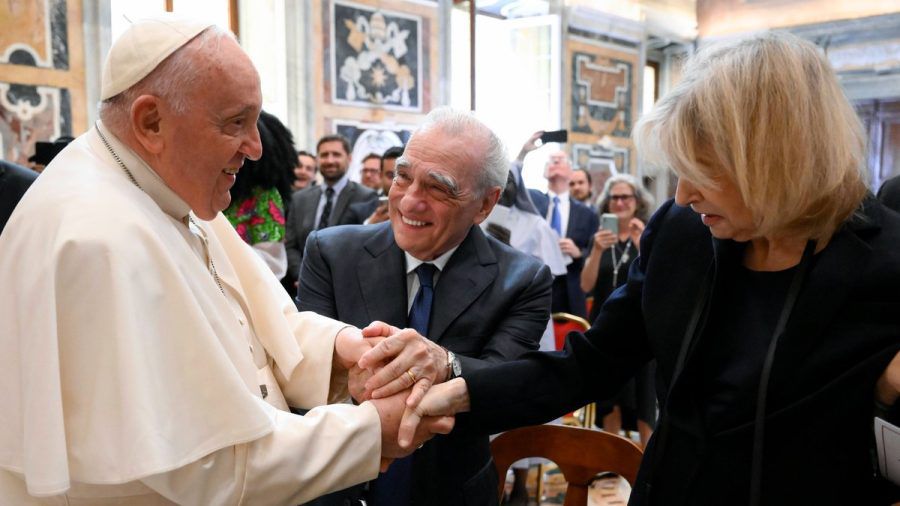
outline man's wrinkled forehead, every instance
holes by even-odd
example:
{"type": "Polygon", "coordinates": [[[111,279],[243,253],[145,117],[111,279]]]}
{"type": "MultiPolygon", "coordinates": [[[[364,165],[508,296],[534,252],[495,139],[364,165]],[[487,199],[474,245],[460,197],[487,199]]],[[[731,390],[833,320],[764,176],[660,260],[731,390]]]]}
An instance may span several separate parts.
{"type": "Polygon", "coordinates": [[[565,154],[561,153],[554,153],[556,154],[551,154],[549,158],[549,163],[555,164],[559,164],[565,162],[567,158],[565,154]]]}

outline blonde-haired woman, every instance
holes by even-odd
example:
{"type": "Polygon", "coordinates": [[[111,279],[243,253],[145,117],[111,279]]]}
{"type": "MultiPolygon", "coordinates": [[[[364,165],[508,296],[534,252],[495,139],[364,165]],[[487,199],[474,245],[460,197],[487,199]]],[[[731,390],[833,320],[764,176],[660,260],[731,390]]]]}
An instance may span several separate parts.
{"type": "Polygon", "coordinates": [[[417,409],[418,415],[470,411],[466,423],[490,432],[541,422],[591,400],[611,396],[643,363],[656,358],[661,417],[646,452],[630,504],[881,504],[898,499],[896,487],[883,487],[874,479],[870,449],[873,403],[896,400],[897,374],[883,374],[900,345],[900,218],[869,197],[863,175],[864,146],[861,125],[820,49],[787,33],[766,33],[705,48],[686,63],[682,82],[640,121],[635,138],[642,156],[672,168],[679,177],[675,202],[666,202],[648,223],[626,285],[613,292],[586,335],[569,335],[565,354],[529,354],[519,360],[476,371],[432,388],[417,409]]]}
{"type": "MultiPolygon", "coordinates": [[[[602,228],[595,233],[580,278],[581,289],[594,300],[589,315],[589,321],[593,321],[605,301],[614,290],[625,283],[629,267],[638,255],[640,237],[652,208],[653,200],[649,193],[635,177],[629,174],[618,174],[607,179],[598,201],[598,214],[614,214],[618,220],[617,232],[602,228]]],[[[616,396],[597,403],[597,414],[604,431],[616,433],[623,429],[638,431],[642,445],[646,446],[656,422],[657,404],[654,383],[654,365],[650,363],[640,369],[635,376],[627,382],[616,396]]]]}

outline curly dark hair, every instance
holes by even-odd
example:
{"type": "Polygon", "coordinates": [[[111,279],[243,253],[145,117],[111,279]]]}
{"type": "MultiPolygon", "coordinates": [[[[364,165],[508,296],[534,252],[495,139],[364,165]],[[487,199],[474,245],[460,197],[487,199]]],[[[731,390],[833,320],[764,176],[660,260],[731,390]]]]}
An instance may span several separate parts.
{"type": "Polygon", "coordinates": [[[262,110],[257,123],[262,146],[262,156],[258,161],[246,160],[236,179],[235,183],[231,190],[232,202],[236,203],[241,202],[250,196],[254,188],[260,187],[267,188],[276,188],[280,194],[285,206],[289,203],[291,196],[291,178],[293,174],[293,169],[297,164],[296,151],[293,142],[293,136],[286,126],[275,116],[262,110]]]}

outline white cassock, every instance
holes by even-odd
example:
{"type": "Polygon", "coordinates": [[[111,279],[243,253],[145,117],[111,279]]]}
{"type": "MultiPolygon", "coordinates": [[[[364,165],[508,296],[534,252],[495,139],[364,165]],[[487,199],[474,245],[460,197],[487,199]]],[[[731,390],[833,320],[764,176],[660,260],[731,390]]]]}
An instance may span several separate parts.
{"type": "Polygon", "coordinates": [[[146,164],[103,128],[104,135],[143,189],[138,188],[115,161],[94,128],[60,153],[19,204],[0,239],[0,441],[0,504],[126,504],[135,506],[165,504],[296,504],[377,476],[381,444],[379,415],[372,404],[322,406],[301,417],[285,411],[286,405],[307,409],[346,398],[346,375],[331,372],[334,337],[345,324],[310,313],[298,313],[272,273],[220,213],[212,222],[188,221],[189,208],[146,164]]]}

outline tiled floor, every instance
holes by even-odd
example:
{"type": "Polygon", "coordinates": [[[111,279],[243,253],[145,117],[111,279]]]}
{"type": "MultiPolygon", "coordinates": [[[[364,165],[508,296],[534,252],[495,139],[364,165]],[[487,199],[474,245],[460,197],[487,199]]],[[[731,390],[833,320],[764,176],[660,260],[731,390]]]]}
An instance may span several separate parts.
{"type": "Polygon", "coordinates": [[[617,475],[596,480],[591,486],[588,497],[588,506],[626,506],[630,494],[631,488],[627,481],[617,475]]]}
{"type": "MultiPolygon", "coordinates": [[[[528,506],[550,506],[563,504],[566,484],[561,475],[555,468],[554,464],[550,463],[542,466],[543,476],[543,485],[541,489],[542,500],[537,502],[537,488],[538,466],[536,465],[530,468],[526,486],[529,495],[528,506]]],[[[589,492],[588,506],[626,506],[631,489],[626,480],[616,476],[611,476],[598,479],[592,485],[589,492]]],[[[511,481],[507,482],[507,493],[511,488],[511,481]]]]}

